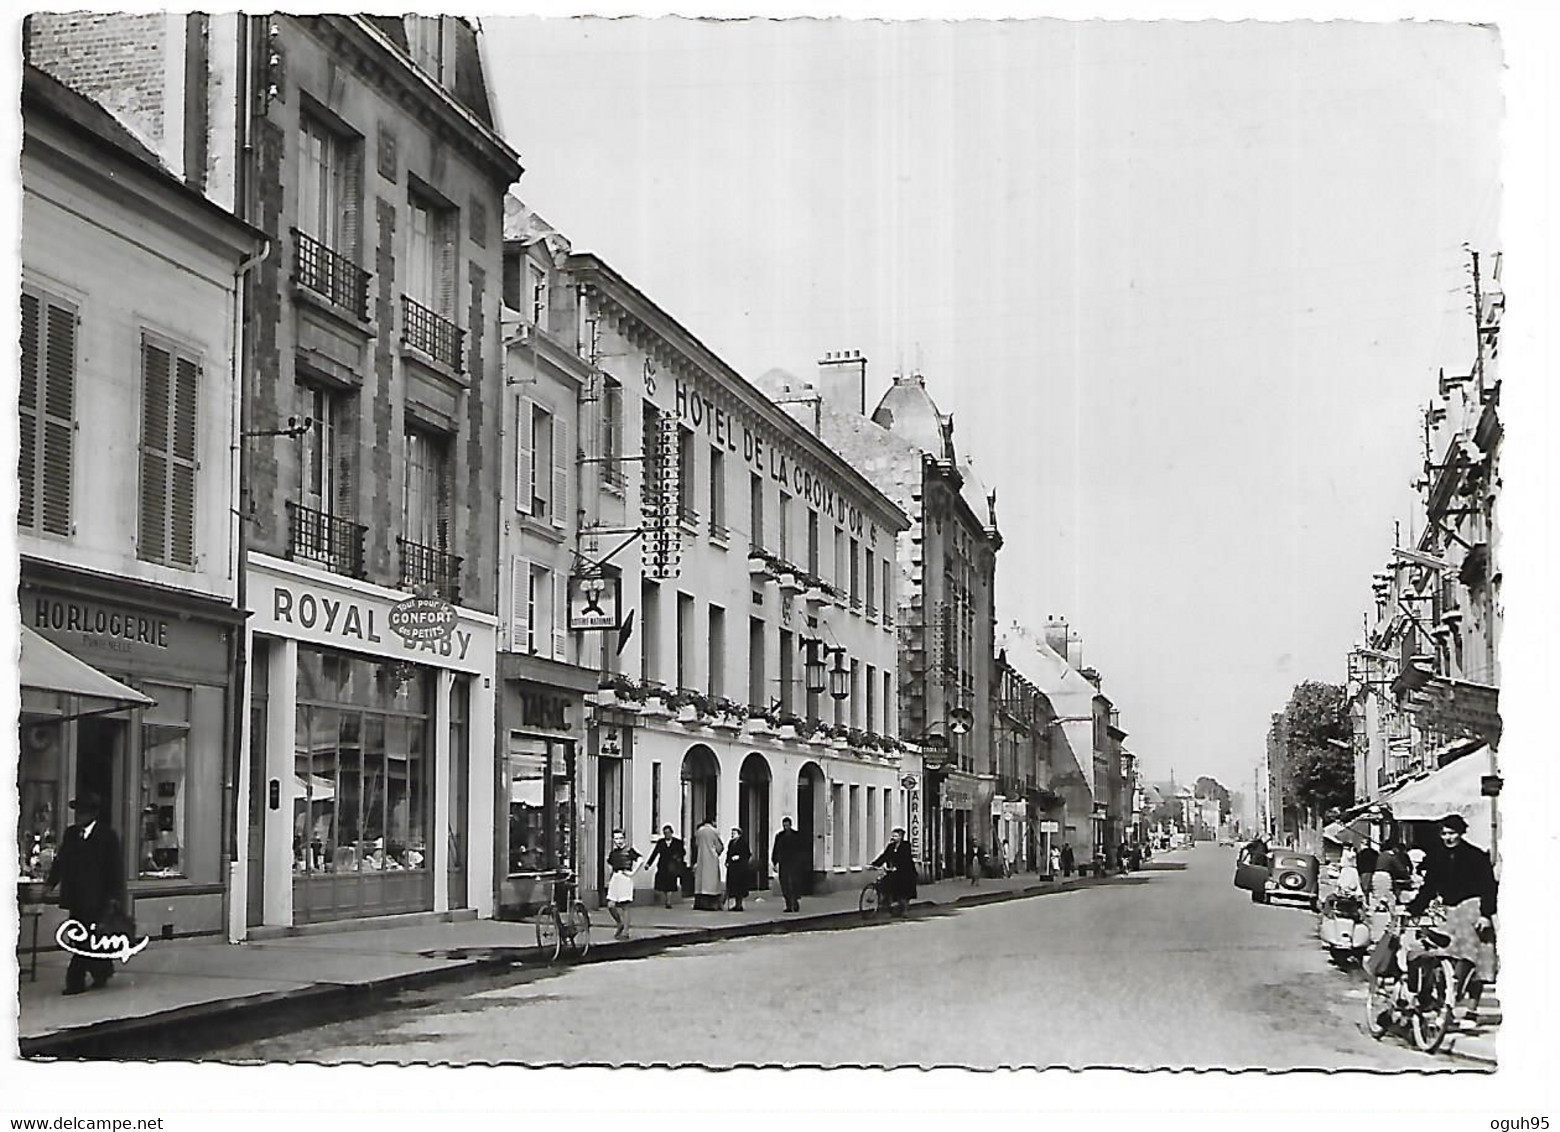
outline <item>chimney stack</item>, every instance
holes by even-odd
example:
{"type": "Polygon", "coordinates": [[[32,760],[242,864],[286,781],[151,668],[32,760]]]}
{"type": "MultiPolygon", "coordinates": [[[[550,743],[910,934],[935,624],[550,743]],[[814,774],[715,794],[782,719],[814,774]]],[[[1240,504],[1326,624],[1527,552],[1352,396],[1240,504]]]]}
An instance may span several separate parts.
{"type": "Polygon", "coordinates": [[[1069,627],[1067,622],[1063,619],[1051,617],[1047,620],[1044,631],[1044,640],[1046,645],[1070,664],[1072,661],[1069,655],[1069,627]]]}
{"type": "Polygon", "coordinates": [[[861,416],[865,416],[865,382],[867,359],[858,351],[830,351],[819,361],[817,387],[822,401],[836,411],[861,416]]]}

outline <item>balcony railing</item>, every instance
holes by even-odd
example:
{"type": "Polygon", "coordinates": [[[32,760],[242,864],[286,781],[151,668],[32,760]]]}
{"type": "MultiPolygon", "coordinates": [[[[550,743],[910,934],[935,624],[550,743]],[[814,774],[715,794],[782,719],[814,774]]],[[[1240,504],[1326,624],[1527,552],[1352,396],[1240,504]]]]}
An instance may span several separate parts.
{"type": "Polygon", "coordinates": [[[289,519],[288,558],[322,564],[332,571],[353,578],[362,578],[364,574],[364,544],[366,528],[362,525],[290,502],[287,504],[289,519]]]}
{"type": "Polygon", "coordinates": [[[430,357],[435,361],[457,372],[463,371],[463,345],[464,331],[452,322],[423,306],[408,296],[403,295],[404,315],[402,340],[430,357]]]}
{"type": "Polygon", "coordinates": [[[350,312],[357,319],[367,321],[367,290],[370,273],[360,268],[346,257],[294,227],[291,231],[294,250],[293,277],[297,283],[350,312]]]}
{"type": "Polygon", "coordinates": [[[398,537],[401,583],[403,588],[427,591],[454,604],[460,604],[459,578],[462,558],[437,548],[427,546],[398,537]]]}

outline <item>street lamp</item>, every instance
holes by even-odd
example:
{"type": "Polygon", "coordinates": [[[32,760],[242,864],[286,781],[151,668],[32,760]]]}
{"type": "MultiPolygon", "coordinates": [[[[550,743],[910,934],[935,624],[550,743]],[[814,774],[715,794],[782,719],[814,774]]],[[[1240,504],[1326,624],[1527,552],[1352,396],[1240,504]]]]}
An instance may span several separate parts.
{"type": "Polygon", "coordinates": [[[828,677],[821,647],[824,643],[822,639],[803,637],[801,643],[807,652],[804,664],[804,685],[809,695],[819,695],[826,691],[828,686],[828,677]]]}
{"type": "Polygon", "coordinates": [[[850,695],[850,672],[844,665],[845,652],[843,648],[832,650],[834,658],[834,667],[828,671],[830,695],[837,700],[844,700],[850,695]]]}

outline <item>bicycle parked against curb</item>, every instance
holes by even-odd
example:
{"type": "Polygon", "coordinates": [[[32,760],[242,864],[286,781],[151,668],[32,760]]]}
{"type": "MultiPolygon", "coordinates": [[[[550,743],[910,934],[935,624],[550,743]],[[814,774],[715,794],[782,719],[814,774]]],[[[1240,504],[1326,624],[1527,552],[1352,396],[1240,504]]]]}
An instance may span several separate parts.
{"type": "Polygon", "coordinates": [[[859,911],[864,920],[872,920],[881,908],[887,907],[891,916],[902,917],[907,914],[908,900],[904,895],[890,896],[893,889],[892,870],[884,870],[862,889],[858,902],[859,911]]]}
{"type": "Polygon", "coordinates": [[[1366,1030],[1378,1041],[1390,1030],[1406,1031],[1417,1048],[1426,1053],[1435,1053],[1451,1030],[1455,1005],[1466,991],[1472,967],[1460,976],[1457,963],[1443,950],[1452,942],[1435,917],[1413,921],[1403,909],[1394,909],[1390,925],[1367,961],[1369,976],[1366,995],[1366,1030]]]}
{"type": "Polygon", "coordinates": [[[566,946],[576,959],[582,958],[589,952],[591,923],[584,903],[574,898],[574,874],[566,870],[561,870],[543,881],[549,885],[549,899],[536,912],[534,922],[538,949],[549,965],[557,959],[566,946]]]}

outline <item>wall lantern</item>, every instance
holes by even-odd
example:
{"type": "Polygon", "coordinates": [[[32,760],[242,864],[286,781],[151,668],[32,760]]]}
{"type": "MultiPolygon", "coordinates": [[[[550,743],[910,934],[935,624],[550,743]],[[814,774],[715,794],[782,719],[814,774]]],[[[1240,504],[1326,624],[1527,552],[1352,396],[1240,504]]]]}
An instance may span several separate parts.
{"type": "Polygon", "coordinates": [[[820,651],[821,640],[803,638],[803,643],[807,650],[804,668],[804,681],[807,692],[812,695],[818,695],[828,690],[828,679],[825,663],[820,651]]]}
{"type": "Polygon", "coordinates": [[[830,695],[837,700],[844,700],[850,695],[850,672],[844,665],[845,649],[832,650],[834,657],[835,665],[829,672],[830,695]]]}

